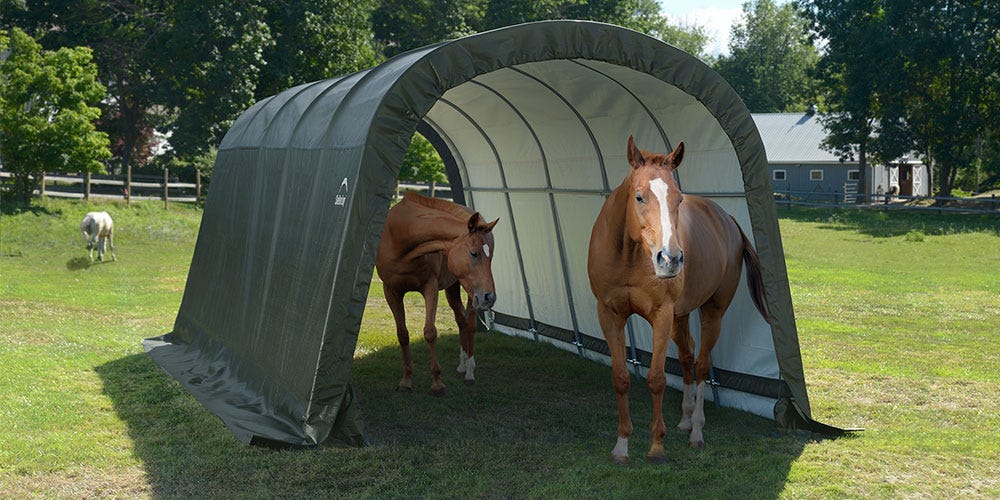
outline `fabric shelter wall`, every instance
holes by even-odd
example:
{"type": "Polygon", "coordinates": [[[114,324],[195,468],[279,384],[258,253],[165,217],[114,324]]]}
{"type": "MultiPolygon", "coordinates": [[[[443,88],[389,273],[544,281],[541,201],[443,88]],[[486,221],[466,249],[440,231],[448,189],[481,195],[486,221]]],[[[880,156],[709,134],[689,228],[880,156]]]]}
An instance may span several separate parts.
{"type": "MultiPolygon", "coordinates": [[[[737,95],[716,73],[695,58],[657,40],[622,28],[593,22],[555,21],[515,26],[418,49],[359,73],[296,87],[258,103],[240,116],[222,143],[181,307],[172,333],[144,342],[150,355],[245,441],[309,446],[323,443],[364,444],[364,428],[348,379],[372,273],[375,252],[405,150],[418,124],[431,131],[452,161],[453,190],[489,219],[500,217],[493,268],[498,287],[497,326],[507,333],[542,339],[594,359],[605,359],[606,353],[586,275],[586,255],[590,229],[605,197],[625,177],[625,141],[630,133],[644,149],[667,152],[682,139],[687,148],[678,176],[683,190],[713,198],[735,216],[759,252],[773,325],[760,320],[745,290],[740,291],[724,321],[723,334],[714,360],[727,391],[722,402],[774,418],[775,401],[788,399],[803,417],[810,416],[765,155],[753,121],[737,95]]],[[[629,338],[638,371],[651,348],[648,324],[630,320],[629,338]]]]}

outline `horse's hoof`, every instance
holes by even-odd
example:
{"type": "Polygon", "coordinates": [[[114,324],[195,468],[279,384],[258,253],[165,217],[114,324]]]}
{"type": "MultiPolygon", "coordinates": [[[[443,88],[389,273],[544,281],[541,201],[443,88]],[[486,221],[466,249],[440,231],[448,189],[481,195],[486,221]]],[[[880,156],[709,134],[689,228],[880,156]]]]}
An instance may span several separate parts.
{"type": "Polygon", "coordinates": [[[614,464],[619,465],[628,465],[630,461],[628,455],[620,455],[622,456],[611,454],[611,460],[614,464]]]}
{"type": "Polygon", "coordinates": [[[688,445],[692,448],[697,449],[704,449],[705,445],[704,441],[689,441],[688,445]]]}
{"type": "Polygon", "coordinates": [[[412,391],[412,387],[402,386],[401,385],[396,387],[395,391],[401,393],[411,393],[412,391]]]}
{"type": "Polygon", "coordinates": [[[473,386],[475,383],[475,379],[464,379],[464,384],[467,386],[473,386]]]}
{"type": "Polygon", "coordinates": [[[666,456],[662,454],[648,454],[646,457],[647,462],[657,465],[661,465],[667,462],[666,456]]]}

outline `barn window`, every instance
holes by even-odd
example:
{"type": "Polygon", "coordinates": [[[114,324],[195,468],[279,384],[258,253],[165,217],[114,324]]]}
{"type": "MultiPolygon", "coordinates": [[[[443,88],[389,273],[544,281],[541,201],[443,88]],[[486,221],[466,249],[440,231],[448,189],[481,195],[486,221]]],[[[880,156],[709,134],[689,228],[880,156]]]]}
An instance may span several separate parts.
{"type": "Polygon", "coordinates": [[[823,170],[810,170],[810,180],[815,181],[822,181],[824,178],[824,174],[823,170]]]}
{"type": "Polygon", "coordinates": [[[777,181],[782,181],[786,180],[786,170],[774,170],[772,173],[772,180],[777,181]]]}
{"type": "Polygon", "coordinates": [[[860,179],[859,170],[849,170],[848,173],[848,180],[851,181],[859,181],[860,179]]]}

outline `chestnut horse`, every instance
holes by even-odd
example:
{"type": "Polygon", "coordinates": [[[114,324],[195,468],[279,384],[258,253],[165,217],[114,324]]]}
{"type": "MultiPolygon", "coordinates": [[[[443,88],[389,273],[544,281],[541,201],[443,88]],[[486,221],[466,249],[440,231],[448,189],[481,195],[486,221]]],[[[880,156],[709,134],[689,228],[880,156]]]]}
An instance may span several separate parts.
{"type": "Polygon", "coordinates": [[[697,196],[682,194],[673,176],[684,155],[683,141],[668,155],[639,151],[630,135],[627,156],[631,169],[621,185],[610,194],[596,220],[590,240],[588,270],[592,290],[597,299],[599,320],[611,353],[613,380],[619,411],[617,443],[612,451],[612,459],[619,464],[628,462],[628,440],[633,431],[629,410],[628,395],[630,376],[627,369],[624,330],[627,318],[633,313],[642,316],[653,326],[653,350],[648,375],[648,383],[653,402],[652,441],[646,460],[659,463],[666,461],[662,441],[666,431],[662,413],[662,398],[666,385],[664,369],[668,343],[671,339],[677,344],[683,376],[682,416],[678,428],[690,432],[689,446],[704,447],[702,432],[704,424],[704,387],[711,365],[710,354],[719,336],[723,316],[737,289],[743,262],[747,268],[747,281],[754,303],[762,316],[768,320],[757,255],[735,220],[714,202],[697,196]],[[701,344],[696,363],[689,328],[689,314],[701,308],[701,344]]]}
{"type": "Polygon", "coordinates": [[[384,294],[395,320],[397,336],[402,351],[403,375],[396,391],[407,392],[412,390],[413,365],[409,345],[409,333],[406,326],[403,299],[406,292],[415,291],[423,294],[425,305],[424,339],[429,345],[431,358],[432,394],[441,396],[446,388],[441,379],[441,367],[437,360],[435,346],[437,335],[435,320],[439,290],[443,289],[458,324],[461,348],[458,372],[464,374],[465,385],[474,384],[474,338],[476,326],[476,311],[490,309],[495,301],[495,290],[491,267],[494,245],[492,230],[499,220],[488,223],[477,213],[466,207],[444,200],[429,198],[407,191],[401,201],[389,211],[376,258],[376,270],[383,283],[384,294]],[[463,307],[460,288],[465,288],[469,303],[463,307]]]}

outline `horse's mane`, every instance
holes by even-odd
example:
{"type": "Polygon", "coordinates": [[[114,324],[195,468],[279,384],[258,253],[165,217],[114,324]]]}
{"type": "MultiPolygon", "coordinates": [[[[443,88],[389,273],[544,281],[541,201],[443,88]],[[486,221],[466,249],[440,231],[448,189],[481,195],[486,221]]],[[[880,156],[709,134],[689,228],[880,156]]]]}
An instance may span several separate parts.
{"type": "Polygon", "coordinates": [[[669,155],[661,153],[653,153],[643,150],[641,152],[643,157],[648,163],[660,165],[666,162],[669,155]]]}
{"type": "Polygon", "coordinates": [[[406,191],[403,196],[403,200],[408,201],[433,210],[445,213],[463,221],[468,220],[473,211],[467,207],[445,200],[427,197],[412,191],[406,191]]]}

